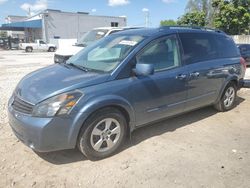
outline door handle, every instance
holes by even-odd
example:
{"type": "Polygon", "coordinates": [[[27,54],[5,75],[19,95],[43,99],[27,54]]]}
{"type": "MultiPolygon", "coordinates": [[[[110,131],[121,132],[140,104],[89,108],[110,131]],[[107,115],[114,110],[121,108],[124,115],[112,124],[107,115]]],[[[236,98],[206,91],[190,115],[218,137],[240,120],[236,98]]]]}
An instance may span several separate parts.
{"type": "Polygon", "coordinates": [[[183,80],[187,78],[187,75],[185,74],[180,74],[176,76],[176,79],[183,80]]]}
{"type": "Polygon", "coordinates": [[[200,73],[198,72],[192,72],[194,73],[190,73],[190,77],[199,77],[200,73]]]}

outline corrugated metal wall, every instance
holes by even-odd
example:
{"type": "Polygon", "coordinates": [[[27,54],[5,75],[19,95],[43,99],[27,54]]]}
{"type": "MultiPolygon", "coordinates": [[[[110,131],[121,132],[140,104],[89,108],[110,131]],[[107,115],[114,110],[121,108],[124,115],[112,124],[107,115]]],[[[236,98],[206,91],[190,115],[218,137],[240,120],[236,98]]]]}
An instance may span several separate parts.
{"type": "Polygon", "coordinates": [[[240,44],[241,43],[246,44],[250,44],[250,35],[236,35],[232,36],[232,37],[235,42],[236,43],[240,44]]]}
{"type": "Polygon", "coordinates": [[[56,37],[58,37],[62,39],[70,39],[74,38],[78,39],[85,33],[97,27],[109,27],[111,26],[111,22],[118,22],[120,28],[126,26],[126,18],[122,17],[118,17],[98,16],[94,16],[86,14],[81,14],[71,13],[52,11],[47,12],[49,13],[45,13],[44,18],[45,22],[46,38],[47,41],[56,37]]]}

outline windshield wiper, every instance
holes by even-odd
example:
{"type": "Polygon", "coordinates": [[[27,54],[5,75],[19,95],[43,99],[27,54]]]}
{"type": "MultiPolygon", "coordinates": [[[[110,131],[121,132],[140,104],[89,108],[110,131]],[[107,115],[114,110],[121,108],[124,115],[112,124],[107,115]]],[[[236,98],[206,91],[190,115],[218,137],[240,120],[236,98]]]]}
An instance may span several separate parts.
{"type": "Polygon", "coordinates": [[[72,63],[68,63],[70,64],[66,64],[74,67],[75,67],[86,72],[90,71],[89,70],[89,69],[83,66],[74,64],[72,63]]]}

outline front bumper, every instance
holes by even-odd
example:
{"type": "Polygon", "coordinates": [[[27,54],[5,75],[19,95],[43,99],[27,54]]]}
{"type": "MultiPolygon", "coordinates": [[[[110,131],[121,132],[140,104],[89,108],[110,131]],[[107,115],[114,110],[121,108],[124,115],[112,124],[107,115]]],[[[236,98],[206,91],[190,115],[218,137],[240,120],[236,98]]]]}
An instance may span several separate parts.
{"type": "Polygon", "coordinates": [[[67,149],[71,149],[75,147],[75,142],[70,139],[70,135],[73,124],[72,118],[52,117],[54,118],[44,118],[34,117],[17,112],[9,105],[8,110],[9,123],[16,137],[26,145],[32,149],[39,152],[46,152],[67,149]]]}

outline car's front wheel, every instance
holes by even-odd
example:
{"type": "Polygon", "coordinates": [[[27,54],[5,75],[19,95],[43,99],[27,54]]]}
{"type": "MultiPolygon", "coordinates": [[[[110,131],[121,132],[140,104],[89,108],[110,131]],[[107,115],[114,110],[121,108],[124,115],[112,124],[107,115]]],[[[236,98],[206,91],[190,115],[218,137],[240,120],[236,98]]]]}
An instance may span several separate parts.
{"type": "Polygon", "coordinates": [[[78,142],[78,147],[81,152],[88,158],[92,160],[101,159],[110,156],[116,152],[123,142],[126,135],[127,123],[126,119],[120,111],[114,108],[105,108],[97,112],[88,119],[84,125],[79,135],[78,142]]]}
{"type": "Polygon", "coordinates": [[[237,90],[236,85],[232,82],[228,84],[224,90],[224,91],[220,100],[216,105],[215,103],[215,108],[219,111],[226,111],[230,110],[235,106],[235,102],[237,97],[237,90]]]}

